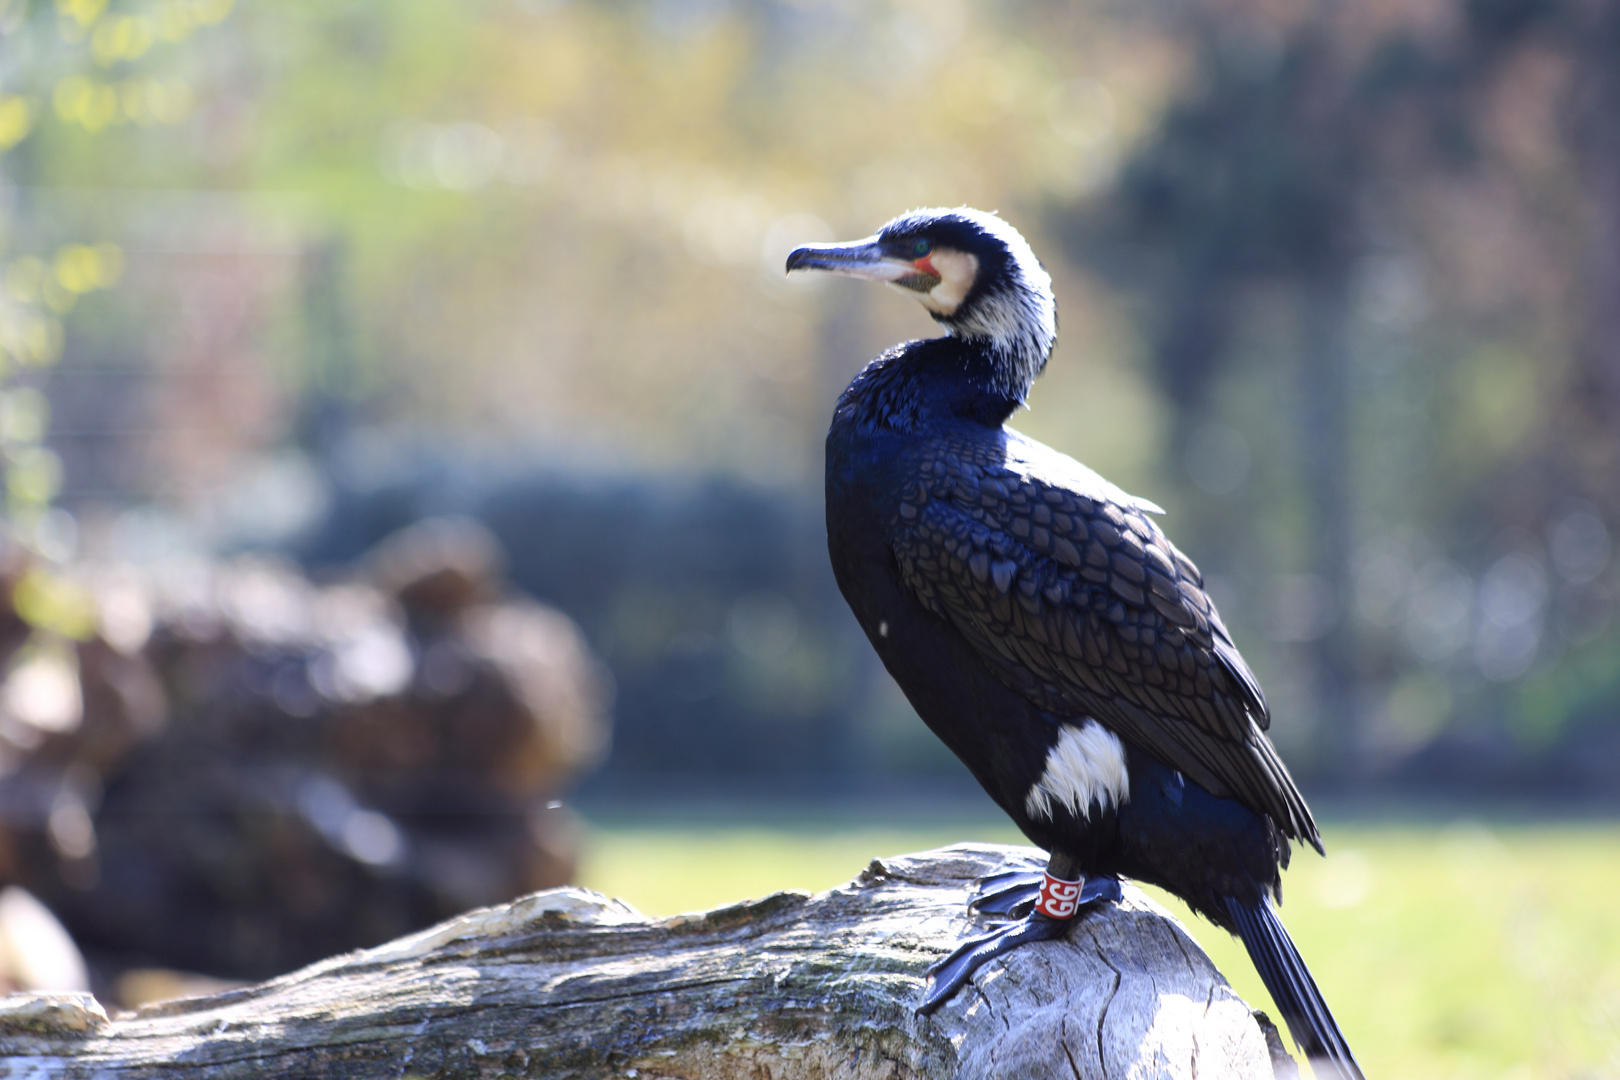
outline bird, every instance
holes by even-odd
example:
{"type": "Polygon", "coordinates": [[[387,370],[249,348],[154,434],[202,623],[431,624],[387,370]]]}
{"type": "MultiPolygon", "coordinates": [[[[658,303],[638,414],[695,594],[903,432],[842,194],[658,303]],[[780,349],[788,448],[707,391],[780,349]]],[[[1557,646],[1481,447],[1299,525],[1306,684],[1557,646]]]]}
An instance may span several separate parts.
{"type": "Polygon", "coordinates": [[[1216,610],[1197,567],[1169,541],[1155,520],[1162,508],[1122,490],[1080,462],[1006,426],[1047,364],[1058,333],[1052,280],[1018,230],[997,214],[959,207],[911,210],[855,243],[800,245],[786,259],[786,272],[815,271],[886,283],[920,301],[945,334],[897,344],[866,364],[838,398],[826,440],[826,524],[830,559],[838,586],[881,661],[923,720],[1048,859],[1043,872],[994,875],[982,882],[972,908],[1000,923],[933,965],[919,1013],[933,1013],[987,963],[1023,944],[1062,937],[1087,912],[1121,899],[1120,877],[1160,886],[1242,941],[1298,1045],[1322,1075],[1361,1080],[1361,1069],[1279,916],[1281,877],[1295,842],[1326,852],[1309,808],[1266,733],[1271,718],[1263,692],[1216,610]]]}

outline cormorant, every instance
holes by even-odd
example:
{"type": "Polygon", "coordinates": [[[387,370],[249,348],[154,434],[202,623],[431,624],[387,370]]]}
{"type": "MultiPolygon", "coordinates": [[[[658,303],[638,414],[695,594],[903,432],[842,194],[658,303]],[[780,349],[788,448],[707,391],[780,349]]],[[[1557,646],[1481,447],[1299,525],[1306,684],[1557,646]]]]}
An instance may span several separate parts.
{"type": "Polygon", "coordinates": [[[884,664],[920,715],[1031,840],[1050,854],[1044,875],[1005,875],[987,882],[974,907],[1010,921],[935,964],[921,1011],[934,1011],[985,962],[1023,943],[1060,937],[1086,906],[1120,897],[1120,876],[1160,885],[1242,940],[1303,1052],[1351,1080],[1361,1071],[1274,908],[1292,840],[1323,848],[1312,814],[1264,732],[1270,720],[1263,694],[1204,590],[1202,575],[1149,517],[1161,508],[1121,490],[1079,462],[1004,426],[1046,364],[1057,332],[1050,278],[1018,231],[997,216],[967,208],[913,210],[854,244],[800,246],[787,258],[787,270],[818,270],[888,283],[916,297],[945,329],[944,337],[900,343],[870,362],[840,396],[827,438],[826,502],[829,551],[839,587],[884,664]]]}

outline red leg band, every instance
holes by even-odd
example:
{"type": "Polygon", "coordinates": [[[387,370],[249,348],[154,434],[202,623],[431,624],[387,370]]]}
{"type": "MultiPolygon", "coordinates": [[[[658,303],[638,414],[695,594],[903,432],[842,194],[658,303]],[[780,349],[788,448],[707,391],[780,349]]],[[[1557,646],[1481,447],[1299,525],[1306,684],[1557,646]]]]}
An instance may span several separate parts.
{"type": "Polygon", "coordinates": [[[1061,920],[1072,918],[1077,910],[1079,898],[1084,880],[1066,881],[1055,877],[1048,872],[1044,877],[1034,909],[1049,918],[1061,920]]]}

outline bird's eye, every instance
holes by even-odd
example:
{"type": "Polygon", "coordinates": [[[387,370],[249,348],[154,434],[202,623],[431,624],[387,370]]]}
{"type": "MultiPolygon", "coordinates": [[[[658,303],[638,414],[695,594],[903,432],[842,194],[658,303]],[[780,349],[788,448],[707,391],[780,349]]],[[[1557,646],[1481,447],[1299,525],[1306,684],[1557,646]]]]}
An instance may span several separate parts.
{"type": "Polygon", "coordinates": [[[914,241],[912,245],[914,256],[919,258],[928,255],[932,246],[930,240],[920,238],[914,241]]]}

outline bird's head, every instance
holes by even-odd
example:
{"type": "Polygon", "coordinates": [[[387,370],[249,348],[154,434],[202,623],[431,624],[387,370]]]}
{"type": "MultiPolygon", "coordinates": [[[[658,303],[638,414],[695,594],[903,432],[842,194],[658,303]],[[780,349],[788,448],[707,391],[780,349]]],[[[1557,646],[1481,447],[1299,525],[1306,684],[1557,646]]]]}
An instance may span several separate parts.
{"type": "Polygon", "coordinates": [[[794,250],[787,259],[786,271],[815,270],[886,282],[915,296],[950,335],[985,346],[1005,384],[997,387],[1019,402],[1045,365],[1056,336],[1056,313],[1050,278],[1018,231],[994,214],[961,207],[952,209],[919,209],[893,219],[872,236],[852,243],[807,245],[794,250]]]}

